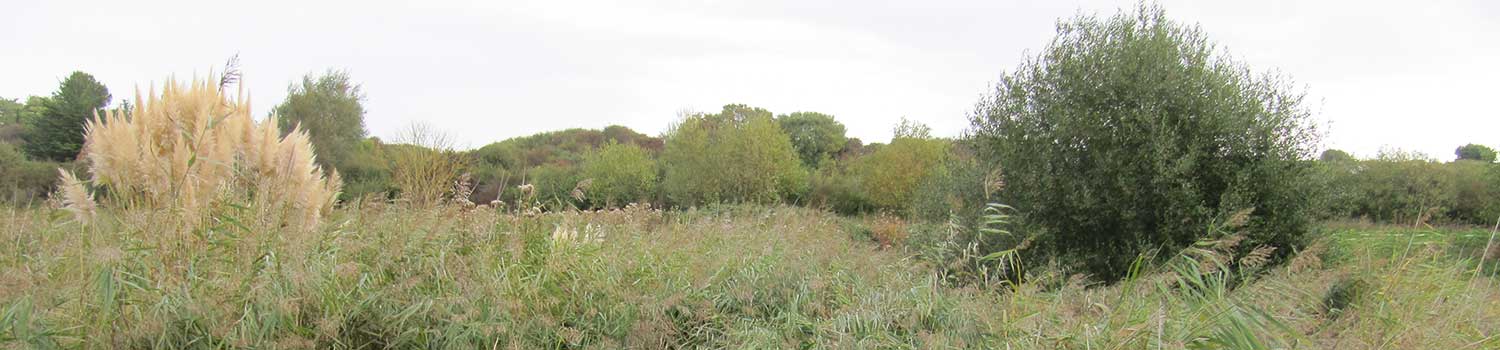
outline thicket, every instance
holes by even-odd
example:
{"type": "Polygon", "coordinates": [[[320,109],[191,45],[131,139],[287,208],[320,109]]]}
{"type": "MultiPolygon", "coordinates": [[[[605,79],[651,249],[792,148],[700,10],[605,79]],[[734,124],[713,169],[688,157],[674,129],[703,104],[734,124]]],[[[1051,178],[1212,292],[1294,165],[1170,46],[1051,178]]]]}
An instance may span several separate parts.
{"type": "Polygon", "coordinates": [[[727,202],[731,203],[750,202],[769,203],[799,196],[805,192],[808,176],[793,148],[789,137],[766,110],[742,105],[728,105],[718,114],[695,113],[685,116],[665,134],[665,148],[662,155],[663,178],[662,189],[669,204],[682,207],[727,202]]]}
{"type": "MultiPolygon", "coordinates": [[[[1426,155],[1396,150],[1381,151],[1374,159],[1361,160],[1350,157],[1323,157],[1317,164],[1321,214],[1327,219],[1357,219],[1405,225],[1446,224],[1493,225],[1500,216],[1500,170],[1495,163],[1463,158],[1449,162],[1440,162],[1426,155]]],[[[1339,154],[1343,151],[1331,150],[1324,154],[1339,154]]]]}
{"type": "Polygon", "coordinates": [[[1014,206],[1024,220],[1041,227],[1034,235],[1040,249],[1068,266],[1109,282],[1123,277],[1138,258],[1156,251],[1176,251],[1212,234],[1207,228],[1245,210],[1250,215],[1242,230],[1247,249],[1264,245],[1285,253],[1299,246],[1310,216],[1306,185],[1315,139],[1301,95],[1283,77],[1255,73],[1216,48],[1200,29],[1171,21],[1160,7],[1143,5],[1136,10],[1106,18],[1084,15],[1059,23],[1057,36],[1047,48],[1002,77],[992,93],[979,103],[971,122],[979,153],[1004,173],[1000,201],[1014,206]]]}

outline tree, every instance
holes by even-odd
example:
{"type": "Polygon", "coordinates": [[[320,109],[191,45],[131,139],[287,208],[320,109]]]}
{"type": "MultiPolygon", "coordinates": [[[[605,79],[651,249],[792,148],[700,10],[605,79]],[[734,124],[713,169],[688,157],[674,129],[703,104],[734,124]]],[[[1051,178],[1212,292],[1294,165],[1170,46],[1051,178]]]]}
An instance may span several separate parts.
{"type": "Polygon", "coordinates": [[[1319,160],[1323,162],[1341,162],[1356,161],[1355,157],[1344,151],[1336,149],[1328,149],[1320,154],[1319,160]]]}
{"type": "Polygon", "coordinates": [[[300,82],[288,87],[288,95],[282,103],[274,108],[274,113],[279,116],[281,130],[285,133],[299,126],[309,134],[319,161],[325,168],[333,168],[345,171],[353,153],[357,151],[366,134],[364,123],[365,110],[362,105],[365,98],[359,85],[354,83],[347,72],[330,70],[319,76],[305,75],[300,82]]]}
{"type": "Polygon", "coordinates": [[[770,202],[799,195],[806,190],[808,173],[802,168],[789,138],[774,121],[768,111],[743,105],[726,105],[719,114],[689,114],[667,131],[662,159],[664,174],[662,186],[667,198],[675,205],[685,206],[724,202],[770,202]]]}
{"type": "Polygon", "coordinates": [[[1123,277],[1135,259],[1154,249],[1171,252],[1203,239],[1214,239],[1226,219],[1248,212],[1247,220],[1234,231],[1243,234],[1242,250],[1264,245],[1275,247],[1278,260],[1301,243],[1310,219],[1307,178],[1317,138],[1301,93],[1289,90],[1290,83],[1282,76],[1257,74],[1219,50],[1198,28],[1171,22],[1160,7],[1143,5],[1135,11],[1105,19],[1083,15],[1058,24],[1058,35],[1045,50],[1002,77],[994,92],[980,101],[970,123],[983,155],[1003,173],[1004,188],[1000,198],[1046,232],[1037,242],[1066,262],[1108,282],[1123,277]]]}
{"type": "Polygon", "coordinates": [[[929,133],[906,131],[926,129],[925,125],[904,120],[897,128],[896,137],[890,143],[867,156],[860,158],[854,167],[858,178],[861,190],[874,205],[882,209],[902,213],[909,209],[911,200],[918,185],[930,174],[941,171],[950,145],[948,141],[931,138],[929,133]]]}
{"type": "Polygon", "coordinates": [[[582,170],[584,181],[592,181],[587,195],[589,202],[606,207],[620,206],[633,202],[649,200],[653,194],[656,184],[657,168],[655,162],[647,152],[635,144],[611,142],[584,159],[582,170]]]}
{"type": "Polygon", "coordinates": [[[60,83],[57,91],[49,98],[37,101],[44,103],[38,116],[29,122],[23,136],[25,141],[24,150],[34,159],[43,159],[57,161],[70,161],[77,157],[82,147],[84,139],[84,123],[94,116],[96,111],[106,106],[112,98],[107,88],[87,73],[75,71],[60,83]]]}
{"type": "Polygon", "coordinates": [[[787,115],[783,115],[776,118],[778,124],[788,135],[803,164],[810,168],[817,168],[823,162],[842,149],[847,141],[845,126],[837,121],[832,116],[814,112],[796,112],[787,115]]]}
{"type": "Polygon", "coordinates": [[[1455,154],[1458,160],[1474,160],[1493,163],[1496,159],[1496,151],[1489,147],[1471,143],[1459,147],[1455,150],[1455,154]]]}

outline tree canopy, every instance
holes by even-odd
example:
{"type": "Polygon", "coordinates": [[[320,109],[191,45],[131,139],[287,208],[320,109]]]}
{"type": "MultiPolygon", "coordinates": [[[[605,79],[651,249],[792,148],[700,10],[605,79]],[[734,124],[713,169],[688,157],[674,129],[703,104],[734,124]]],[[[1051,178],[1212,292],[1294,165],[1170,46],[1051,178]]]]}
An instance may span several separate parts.
{"type": "Polygon", "coordinates": [[[1049,234],[1038,241],[1087,272],[1106,280],[1120,279],[1139,256],[1158,248],[1174,251],[1201,239],[1213,239],[1217,233],[1208,228],[1245,213],[1242,231],[1247,248],[1262,244],[1276,248],[1279,256],[1290,251],[1307,230],[1306,178],[1316,139],[1301,92],[1293,91],[1284,77],[1255,73],[1217,49],[1200,29],[1170,21],[1161,8],[1144,4],[1135,11],[1106,18],[1084,15],[1060,23],[1053,43],[1003,77],[992,94],[979,102],[971,124],[982,153],[1004,172],[1002,199],[1049,234]]]}
{"type": "Polygon", "coordinates": [[[107,88],[91,75],[80,71],[75,71],[60,83],[57,91],[49,98],[35,101],[43,103],[37,116],[29,121],[23,136],[25,142],[24,149],[33,159],[59,161],[69,161],[77,157],[82,148],[84,137],[84,126],[86,121],[94,116],[96,110],[106,107],[111,100],[111,96],[107,88]]]}
{"type": "Polygon", "coordinates": [[[1496,151],[1489,147],[1482,145],[1470,143],[1459,147],[1455,150],[1455,154],[1458,160],[1473,160],[1485,162],[1494,162],[1496,159],[1496,151]]]}
{"type": "Polygon", "coordinates": [[[789,137],[803,164],[808,167],[815,168],[841,150],[845,145],[847,141],[845,126],[829,115],[815,112],[796,112],[780,116],[775,119],[781,128],[789,137]]]}
{"type": "Polygon", "coordinates": [[[804,192],[807,182],[807,173],[803,168],[789,138],[765,109],[736,104],[726,105],[719,114],[693,114],[685,116],[665,134],[666,143],[662,158],[664,171],[663,190],[670,201],[677,205],[693,205],[723,202],[771,202],[804,192]]]}
{"type": "Polygon", "coordinates": [[[298,125],[310,135],[318,161],[324,166],[344,170],[366,134],[364,119],[365,111],[362,104],[365,98],[359,85],[354,83],[347,72],[332,70],[317,76],[310,74],[304,76],[300,82],[289,85],[287,98],[273,110],[279,117],[280,127],[284,134],[298,125]]]}

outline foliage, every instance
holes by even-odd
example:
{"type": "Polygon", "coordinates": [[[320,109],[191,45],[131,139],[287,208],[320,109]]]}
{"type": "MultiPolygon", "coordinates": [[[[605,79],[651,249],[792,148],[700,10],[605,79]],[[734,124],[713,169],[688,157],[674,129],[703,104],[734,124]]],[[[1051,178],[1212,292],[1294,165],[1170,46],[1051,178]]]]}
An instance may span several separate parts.
{"type": "Polygon", "coordinates": [[[1492,163],[1496,161],[1496,151],[1489,147],[1471,143],[1459,147],[1455,150],[1455,154],[1458,160],[1471,160],[1492,163]]]}
{"type": "Polygon", "coordinates": [[[88,119],[95,116],[97,110],[105,107],[111,101],[111,96],[106,87],[89,74],[75,71],[60,83],[58,89],[50,98],[42,100],[45,105],[40,108],[40,115],[30,121],[24,134],[25,144],[24,149],[31,159],[61,161],[70,161],[78,157],[84,142],[84,125],[88,119]]]}
{"type": "Polygon", "coordinates": [[[789,138],[774,121],[768,111],[743,105],[726,105],[719,114],[694,114],[685,116],[666,133],[662,162],[664,176],[662,186],[665,195],[672,204],[683,207],[722,202],[771,202],[803,194],[807,186],[807,171],[802,168],[789,138]]]}
{"type": "MultiPolygon", "coordinates": [[[[570,129],[508,139],[487,145],[468,154],[473,163],[472,172],[478,184],[473,200],[479,203],[486,203],[493,200],[511,203],[520,198],[515,186],[535,183],[539,175],[551,178],[566,172],[575,172],[588,155],[609,143],[631,144],[654,156],[663,148],[662,139],[641,134],[625,127],[614,125],[601,130],[583,129],[570,129]],[[551,167],[546,174],[538,174],[541,167],[551,167]]],[[[568,199],[568,193],[575,184],[568,184],[567,190],[556,194],[568,199]]],[[[548,181],[555,183],[563,181],[548,181]]]]}
{"type": "Polygon", "coordinates": [[[1344,151],[1336,149],[1329,149],[1320,154],[1319,160],[1325,162],[1345,162],[1356,161],[1358,160],[1348,153],[1344,151]]]}
{"type": "Polygon", "coordinates": [[[971,150],[966,143],[958,142],[949,147],[950,151],[942,159],[942,164],[935,166],[913,188],[910,203],[909,214],[912,218],[934,222],[943,222],[955,217],[961,219],[978,217],[985,206],[1001,184],[995,182],[999,175],[999,169],[989,169],[971,150]]]}
{"type": "Polygon", "coordinates": [[[804,166],[811,168],[818,168],[827,161],[836,153],[844,148],[848,139],[845,135],[846,130],[844,125],[836,120],[832,116],[815,112],[795,112],[790,114],[778,116],[776,120],[781,129],[788,135],[804,166]]]}
{"type": "Polygon", "coordinates": [[[582,177],[592,182],[587,198],[597,206],[610,207],[621,207],[630,203],[648,203],[655,193],[658,171],[655,161],[648,152],[633,144],[624,144],[611,142],[587,157],[583,163],[582,177]]]}
{"type": "Polygon", "coordinates": [[[359,85],[353,82],[347,71],[330,71],[316,77],[310,74],[303,77],[300,83],[289,86],[286,99],[274,109],[282,132],[288,132],[299,127],[309,134],[320,165],[326,168],[335,168],[344,173],[349,173],[348,165],[366,134],[364,123],[365,110],[362,105],[365,98],[359,85]]]}
{"type": "Polygon", "coordinates": [[[1454,207],[1454,178],[1451,173],[1453,169],[1422,155],[1390,150],[1382,151],[1375,160],[1361,162],[1356,185],[1360,192],[1359,209],[1353,214],[1384,222],[1411,224],[1425,223],[1454,207]]]}
{"type": "Polygon", "coordinates": [[[306,133],[295,130],[282,138],[274,117],[258,123],[252,119],[249,104],[224,94],[225,87],[205,79],[183,85],[169,78],[159,96],[138,96],[128,119],[123,111],[115,110],[88,122],[84,157],[94,184],[108,189],[116,204],[179,212],[183,228],[195,228],[202,224],[208,212],[226,205],[241,205],[246,199],[272,218],[312,228],[332,206],[342,185],[335,171],[325,178],[323,170],[317,165],[306,133]]]}
{"type": "Polygon", "coordinates": [[[854,167],[858,177],[861,190],[877,208],[903,214],[910,210],[912,200],[919,186],[929,175],[947,173],[945,167],[951,142],[946,140],[903,135],[900,137],[893,139],[890,144],[880,148],[869,155],[859,159],[854,167]]]}
{"type": "Polygon", "coordinates": [[[413,123],[408,126],[397,139],[399,144],[390,146],[387,150],[391,163],[391,183],[398,191],[397,197],[406,202],[418,207],[428,207],[440,204],[451,195],[455,183],[463,173],[468,163],[468,158],[452,148],[452,141],[448,135],[437,130],[427,124],[413,123]]]}
{"type": "Polygon", "coordinates": [[[11,144],[0,142],[0,203],[24,204],[41,198],[54,187],[58,179],[57,169],[63,165],[55,163],[30,161],[26,158],[19,148],[11,144]]]}
{"type": "Polygon", "coordinates": [[[1301,94],[1289,90],[1290,84],[1277,75],[1257,75],[1216,49],[1200,29],[1172,22],[1158,6],[1143,5],[1135,11],[1105,19],[1084,15],[1058,24],[1058,35],[1040,55],[1030,58],[1006,76],[975,109],[971,130],[987,160],[1004,168],[1003,202],[1016,204],[1029,220],[1042,226],[1050,233],[1042,242],[1057,249],[1063,263],[1078,264],[1086,271],[1109,282],[1123,277],[1134,260],[1148,249],[1179,249],[1197,240],[1208,222],[1245,208],[1254,208],[1248,236],[1253,244],[1267,244],[1289,252],[1305,233],[1308,220],[1307,176],[1316,139],[1301,94]]]}

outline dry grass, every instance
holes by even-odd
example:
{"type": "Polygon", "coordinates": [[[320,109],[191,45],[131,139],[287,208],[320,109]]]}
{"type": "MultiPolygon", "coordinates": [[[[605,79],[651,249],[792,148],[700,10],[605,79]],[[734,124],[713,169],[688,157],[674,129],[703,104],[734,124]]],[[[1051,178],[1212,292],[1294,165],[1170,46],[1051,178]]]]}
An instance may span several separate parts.
{"type": "Polygon", "coordinates": [[[335,172],[327,178],[316,163],[306,132],[294,130],[282,138],[274,116],[258,122],[254,120],[243,91],[233,99],[224,94],[223,87],[208,79],[199,79],[185,84],[169,78],[159,95],[152,91],[143,97],[138,93],[128,117],[123,111],[112,110],[87,122],[83,157],[95,184],[109,191],[110,204],[169,212],[182,229],[190,229],[204,225],[205,215],[230,203],[245,204],[271,217],[307,228],[312,228],[332,205],[342,184],[335,172]]]}
{"type": "MultiPolygon", "coordinates": [[[[614,211],[546,213],[532,216],[446,206],[420,208],[383,204],[335,210],[318,230],[298,235],[274,234],[287,229],[261,221],[214,229],[222,238],[200,246],[143,246],[140,239],[156,232],[146,213],[105,208],[88,227],[42,209],[0,209],[0,347],[37,348],[998,348],[1029,349],[1337,348],[1484,349],[1500,346],[1500,296],[1491,277],[1473,278],[1474,261],[1453,252],[1478,253],[1438,235],[1409,244],[1404,230],[1377,238],[1368,231],[1330,232],[1317,258],[1293,258],[1299,268],[1273,267],[1236,288],[1225,287],[1229,271],[1194,271],[1201,261],[1183,259],[1111,286],[1091,286],[1081,277],[1062,276],[1057,284],[1025,282],[1005,290],[947,285],[920,260],[842,231],[859,221],[802,208],[741,206],[667,213],[640,206],[614,211]],[[1321,313],[1326,292],[1342,277],[1363,275],[1370,289],[1335,319],[1321,313]]],[[[222,222],[229,213],[213,213],[222,222]]]]}

